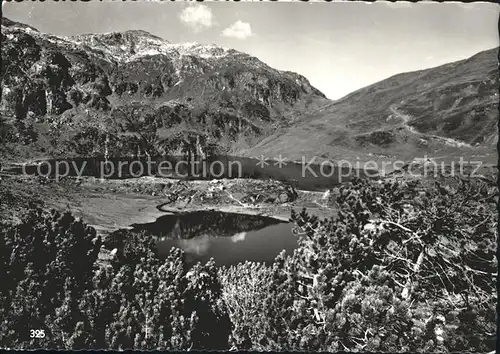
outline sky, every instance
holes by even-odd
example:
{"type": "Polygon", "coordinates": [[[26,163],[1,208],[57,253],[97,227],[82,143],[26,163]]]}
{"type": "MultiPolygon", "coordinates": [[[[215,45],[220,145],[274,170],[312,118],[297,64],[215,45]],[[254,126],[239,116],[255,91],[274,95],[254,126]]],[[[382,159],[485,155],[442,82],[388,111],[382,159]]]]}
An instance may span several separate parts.
{"type": "Polygon", "coordinates": [[[492,3],[416,3],[312,2],[192,2],[123,1],[83,2],[26,1],[21,3],[11,2],[2,4],[3,16],[32,26],[43,32],[64,36],[86,33],[94,33],[142,29],[174,43],[195,42],[232,48],[255,56],[272,67],[296,72],[304,76],[330,99],[338,99],[355,90],[399,73],[423,69],[467,58],[478,52],[499,46],[498,24],[499,6],[492,3]]]}

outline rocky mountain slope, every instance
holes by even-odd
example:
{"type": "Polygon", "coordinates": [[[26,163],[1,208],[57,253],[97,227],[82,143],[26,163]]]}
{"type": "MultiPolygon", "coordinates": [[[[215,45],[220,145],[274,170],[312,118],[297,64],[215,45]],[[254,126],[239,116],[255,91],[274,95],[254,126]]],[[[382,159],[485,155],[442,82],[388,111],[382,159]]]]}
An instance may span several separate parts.
{"type": "Polygon", "coordinates": [[[399,74],[354,92],[322,109],[291,127],[279,131],[253,148],[246,151],[247,155],[275,155],[280,153],[291,159],[301,159],[303,155],[331,159],[351,159],[397,158],[410,159],[425,155],[437,157],[463,155],[474,156],[495,155],[498,132],[497,126],[499,95],[498,49],[492,49],[477,54],[471,58],[420,71],[399,74]]]}
{"type": "Polygon", "coordinates": [[[474,157],[496,155],[499,83],[497,49],[482,52],[470,58],[435,68],[400,74],[361,89],[335,102],[329,100],[300,75],[273,69],[254,57],[231,49],[193,43],[173,44],[149,33],[137,30],[120,33],[90,34],[64,38],[42,33],[31,27],[2,18],[2,98],[0,106],[0,148],[5,156],[20,160],[53,156],[72,156],[170,154],[204,155],[214,153],[272,157],[280,155],[293,160],[316,156],[320,159],[372,160],[398,158],[408,160],[426,155],[436,157],[465,156],[474,157]]]}
{"type": "Polygon", "coordinates": [[[187,44],[174,44],[144,31],[128,31],[121,33],[93,34],[64,38],[42,33],[31,27],[2,18],[2,90],[0,136],[10,152],[29,157],[48,155],[59,156],[109,154],[113,155],[134,154],[178,153],[188,150],[204,154],[214,149],[225,152],[233,152],[244,147],[251,147],[274,132],[277,128],[289,126],[306,114],[330,102],[303,77],[295,73],[276,70],[249,55],[213,45],[187,44]]]}

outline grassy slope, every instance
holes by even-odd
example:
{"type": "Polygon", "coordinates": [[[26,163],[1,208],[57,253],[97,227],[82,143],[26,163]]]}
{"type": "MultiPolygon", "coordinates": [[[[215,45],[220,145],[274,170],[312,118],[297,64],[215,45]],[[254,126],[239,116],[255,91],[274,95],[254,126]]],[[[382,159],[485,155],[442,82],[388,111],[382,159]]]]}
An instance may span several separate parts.
{"type": "Polygon", "coordinates": [[[497,48],[476,54],[468,59],[448,64],[435,68],[400,74],[354,92],[319,111],[290,128],[277,133],[252,149],[245,150],[244,154],[253,156],[282,154],[290,159],[300,160],[302,156],[317,156],[330,159],[354,159],[358,157],[362,160],[376,158],[396,158],[410,159],[424,156],[491,155],[495,153],[498,94],[497,48]]]}

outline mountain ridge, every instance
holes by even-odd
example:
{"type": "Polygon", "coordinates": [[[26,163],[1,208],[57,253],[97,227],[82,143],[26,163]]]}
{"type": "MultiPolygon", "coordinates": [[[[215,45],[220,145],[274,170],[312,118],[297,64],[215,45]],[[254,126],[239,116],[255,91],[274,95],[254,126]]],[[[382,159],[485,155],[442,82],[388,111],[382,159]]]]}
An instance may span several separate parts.
{"type": "Polygon", "coordinates": [[[232,152],[243,146],[250,146],[263,139],[279,127],[290,125],[296,118],[329,101],[324,94],[312,86],[306,78],[296,73],[274,69],[256,58],[232,49],[192,43],[174,44],[142,30],[61,37],[42,33],[26,25],[2,18],[2,58],[2,86],[4,90],[0,111],[6,119],[17,123],[15,134],[26,136],[27,144],[54,155],[75,154],[102,154],[105,149],[102,142],[110,140],[119,144],[116,152],[157,154],[161,153],[175,153],[181,150],[193,150],[194,141],[208,150],[217,145],[222,152],[232,152]],[[63,144],[46,143],[55,140],[63,144]]]}

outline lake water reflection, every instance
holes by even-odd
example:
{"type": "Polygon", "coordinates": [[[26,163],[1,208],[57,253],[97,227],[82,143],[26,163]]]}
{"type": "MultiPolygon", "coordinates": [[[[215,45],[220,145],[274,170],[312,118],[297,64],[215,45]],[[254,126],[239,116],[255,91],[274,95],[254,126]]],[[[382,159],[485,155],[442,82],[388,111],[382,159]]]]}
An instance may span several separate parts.
{"type": "Polygon", "coordinates": [[[172,247],[177,247],[185,251],[189,263],[198,261],[205,262],[213,257],[217,265],[231,265],[246,261],[259,261],[271,263],[278,254],[283,250],[290,254],[297,246],[297,237],[292,234],[293,224],[268,217],[231,213],[224,213],[213,211],[203,211],[176,215],[166,215],[159,218],[154,223],[134,225],[134,231],[145,231],[158,238],[157,248],[159,257],[165,257],[172,247]]]}

